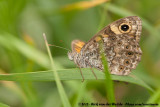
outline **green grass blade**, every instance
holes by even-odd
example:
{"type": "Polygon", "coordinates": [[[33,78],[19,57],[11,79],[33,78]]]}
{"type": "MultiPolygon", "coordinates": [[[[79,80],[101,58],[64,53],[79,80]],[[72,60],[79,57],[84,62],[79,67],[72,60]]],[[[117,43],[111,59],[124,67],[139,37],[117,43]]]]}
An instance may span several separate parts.
{"type": "Polygon", "coordinates": [[[147,103],[159,103],[160,101],[160,88],[155,92],[154,93],[150,98],[147,103]]]}
{"type": "Polygon", "coordinates": [[[49,58],[43,53],[32,47],[28,45],[23,41],[10,34],[6,33],[2,33],[4,34],[0,34],[0,45],[1,45],[8,49],[12,51],[16,51],[16,50],[18,51],[28,58],[31,59],[36,62],[40,65],[44,67],[48,67],[49,63],[49,58]],[[9,41],[11,42],[8,42],[9,41]]]}
{"type": "Polygon", "coordinates": [[[87,81],[84,81],[81,85],[77,93],[78,94],[76,98],[74,99],[73,103],[73,107],[78,107],[79,106],[78,103],[80,103],[82,98],[86,92],[86,89],[87,81]]]}
{"type": "MultiPolygon", "coordinates": [[[[15,36],[8,33],[4,33],[0,34],[0,45],[4,46],[3,47],[8,49],[14,52],[15,51],[16,51],[20,52],[23,56],[27,57],[27,58],[32,60],[38,64],[43,67],[48,68],[50,64],[49,63],[49,59],[45,53],[33,47],[32,47],[24,42],[24,41],[17,38],[15,36]],[[8,42],[9,41],[11,42],[8,42]]],[[[58,67],[56,68],[62,68],[62,67],[57,61],[55,65],[58,67]]]]}
{"type": "MultiPolygon", "coordinates": [[[[109,103],[115,103],[114,91],[113,84],[110,74],[108,71],[107,61],[105,56],[104,53],[100,56],[102,56],[102,63],[104,66],[105,75],[106,79],[105,78],[106,82],[105,81],[106,85],[106,89],[107,95],[107,99],[109,103]]],[[[116,106],[112,105],[110,105],[114,107],[116,106]]]]}
{"type": "MultiPolygon", "coordinates": [[[[104,46],[102,42],[100,42],[100,47],[99,45],[100,48],[101,60],[104,67],[104,69],[105,73],[104,71],[106,79],[105,78],[106,83],[105,81],[106,86],[106,90],[107,96],[106,94],[107,97],[107,101],[110,103],[117,103],[115,102],[115,98],[114,91],[113,82],[111,78],[110,74],[108,70],[108,64],[106,56],[104,53],[104,46]]],[[[111,107],[115,107],[115,105],[110,105],[111,107]]]]}
{"type": "Polygon", "coordinates": [[[58,90],[59,93],[64,107],[71,107],[71,106],[68,99],[63,87],[58,74],[56,68],[55,64],[54,64],[50,50],[48,44],[45,34],[43,34],[45,41],[46,46],[49,56],[51,63],[51,67],[53,71],[52,70],[52,74],[55,79],[58,90]]]}
{"type": "MultiPolygon", "coordinates": [[[[53,77],[53,71],[38,71],[36,72],[19,73],[4,74],[0,74],[0,80],[13,81],[54,81],[55,79],[55,77],[53,77]]],[[[125,76],[111,75],[112,80],[115,80],[122,81],[135,84],[143,87],[147,89],[152,92],[154,92],[154,91],[151,87],[138,77],[138,73],[134,72],[127,76],[125,76]]],[[[60,80],[82,80],[82,78],[78,68],[73,68],[75,69],[67,69],[57,70],[57,72],[59,76],[60,80]]],[[[85,80],[95,80],[95,78],[93,74],[92,73],[90,68],[82,68],[82,70],[85,80]]],[[[99,81],[100,80],[104,80],[105,78],[105,74],[103,72],[96,69],[93,69],[99,81]]]]}
{"type": "Polygon", "coordinates": [[[5,104],[1,103],[0,103],[0,107],[11,107],[5,104]]]}

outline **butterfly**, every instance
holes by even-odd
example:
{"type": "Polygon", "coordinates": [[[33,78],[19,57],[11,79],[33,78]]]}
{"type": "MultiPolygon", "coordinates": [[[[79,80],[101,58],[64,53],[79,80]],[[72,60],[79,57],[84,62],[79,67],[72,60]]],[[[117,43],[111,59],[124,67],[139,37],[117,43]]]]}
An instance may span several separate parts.
{"type": "Polygon", "coordinates": [[[68,52],[68,58],[71,60],[81,68],[95,68],[103,71],[104,68],[102,63],[101,60],[99,45],[99,41],[103,42],[104,52],[105,55],[108,63],[109,70],[111,74],[120,75],[128,75],[132,70],[136,68],[141,59],[142,52],[140,47],[139,45],[141,32],[142,30],[142,23],[141,19],[137,16],[129,16],[115,21],[104,28],[96,34],[87,42],[86,43],[80,40],[73,40],[71,44],[72,51],[68,52]]]}

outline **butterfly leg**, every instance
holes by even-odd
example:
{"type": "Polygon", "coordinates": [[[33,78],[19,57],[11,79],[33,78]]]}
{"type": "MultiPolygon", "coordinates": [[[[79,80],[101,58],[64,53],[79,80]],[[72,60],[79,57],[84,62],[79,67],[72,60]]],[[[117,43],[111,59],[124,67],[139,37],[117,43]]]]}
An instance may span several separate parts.
{"type": "Polygon", "coordinates": [[[79,64],[77,64],[81,74],[82,78],[82,82],[84,82],[84,77],[80,67],[79,64]]]}
{"type": "Polygon", "coordinates": [[[96,79],[97,81],[97,77],[93,70],[93,69],[89,62],[88,61],[88,65],[90,66],[92,72],[96,79]]]}

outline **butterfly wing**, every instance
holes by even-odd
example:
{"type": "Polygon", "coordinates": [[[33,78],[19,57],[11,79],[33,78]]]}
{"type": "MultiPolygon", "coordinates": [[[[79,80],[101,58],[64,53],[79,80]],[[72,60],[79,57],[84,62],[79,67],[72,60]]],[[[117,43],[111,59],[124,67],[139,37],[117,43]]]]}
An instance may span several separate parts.
{"type": "Polygon", "coordinates": [[[136,16],[130,16],[116,21],[107,26],[99,32],[83,46],[81,50],[81,54],[85,60],[83,63],[87,63],[85,64],[86,66],[88,62],[92,67],[94,67],[99,69],[103,69],[103,65],[102,65],[99,53],[99,41],[103,41],[105,53],[106,57],[107,57],[109,69],[111,73],[111,74],[122,75],[128,75],[131,71],[131,70],[136,68],[137,64],[140,62],[141,58],[142,52],[140,48],[139,43],[142,27],[140,18],[136,16]]]}

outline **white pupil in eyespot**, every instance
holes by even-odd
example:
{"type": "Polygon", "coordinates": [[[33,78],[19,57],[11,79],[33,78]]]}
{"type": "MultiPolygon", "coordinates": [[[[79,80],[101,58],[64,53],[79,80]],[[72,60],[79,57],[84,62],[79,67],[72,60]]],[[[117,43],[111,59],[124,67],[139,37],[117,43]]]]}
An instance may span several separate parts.
{"type": "Polygon", "coordinates": [[[121,30],[126,31],[129,29],[129,26],[125,24],[121,26],[121,30]]]}

